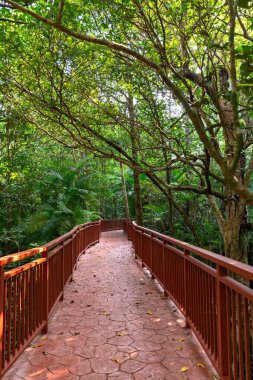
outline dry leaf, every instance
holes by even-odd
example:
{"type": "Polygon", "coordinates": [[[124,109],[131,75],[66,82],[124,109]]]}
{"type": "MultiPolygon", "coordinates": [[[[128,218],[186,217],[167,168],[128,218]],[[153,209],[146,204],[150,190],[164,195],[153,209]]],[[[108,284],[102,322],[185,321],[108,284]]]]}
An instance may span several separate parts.
{"type": "Polygon", "coordinates": [[[106,311],[105,310],[102,314],[106,316],[109,316],[110,314],[110,312],[106,311]]]}
{"type": "Polygon", "coordinates": [[[41,352],[45,355],[48,355],[48,352],[46,351],[41,352]]]}
{"type": "Polygon", "coordinates": [[[197,367],[205,368],[205,365],[202,363],[197,363],[197,367]]]}
{"type": "Polygon", "coordinates": [[[45,335],[41,337],[41,340],[43,340],[47,339],[47,336],[45,335]]]}
{"type": "Polygon", "coordinates": [[[213,376],[213,380],[219,380],[219,378],[214,375],[213,376]]]}
{"type": "Polygon", "coordinates": [[[119,332],[118,331],[117,336],[123,336],[123,333],[119,332]]]}
{"type": "Polygon", "coordinates": [[[178,351],[184,349],[181,347],[177,347],[177,349],[178,351]]]}
{"type": "Polygon", "coordinates": [[[150,310],[148,310],[147,313],[148,315],[152,315],[152,311],[150,310]]]}
{"type": "Polygon", "coordinates": [[[114,361],[118,363],[119,364],[120,363],[120,359],[118,358],[114,358],[114,361]]]}
{"type": "Polygon", "coordinates": [[[185,341],[185,338],[180,338],[176,340],[179,341],[182,342],[180,341],[185,341]]]}
{"type": "Polygon", "coordinates": [[[43,344],[37,344],[30,346],[33,348],[37,348],[43,346],[43,344]]]}
{"type": "Polygon", "coordinates": [[[190,369],[188,367],[184,366],[181,368],[181,372],[186,372],[190,369]]]}
{"type": "Polygon", "coordinates": [[[145,284],[145,282],[143,278],[140,278],[139,282],[140,280],[140,284],[143,284],[141,285],[145,284]]]}

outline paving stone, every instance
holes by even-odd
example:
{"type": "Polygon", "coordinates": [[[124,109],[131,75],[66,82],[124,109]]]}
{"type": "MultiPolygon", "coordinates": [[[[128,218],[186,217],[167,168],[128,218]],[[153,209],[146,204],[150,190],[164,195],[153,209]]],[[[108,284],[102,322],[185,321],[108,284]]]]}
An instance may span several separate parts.
{"type": "Polygon", "coordinates": [[[76,375],[80,375],[79,376],[87,374],[91,372],[91,368],[89,360],[83,360],[79,362],[71,365],[69,367],[69,372],[76,375]]]}
{"type": "Polygon", "coordinates": [[[128,373],[132,373],[136,372],[141,369],[145,366],[145,364],[136,360],[128,360],[122,365],[121,366],[121,370],[128,373]]]}
{"type": "Polygon", "coordinates": [[[158,380],[173,379],[173,374],[172,374],[164,367],[159,363],[154,363],[156,364],[150,364],[146,366],[142,369],[141,370],[134,374],[134,379],[137,380],[143,380],[147,379],[158,380]]]}
{"type": "Polygon", "coordinates": [[[126,335],[122,335],[120,336],[115,336],[115,337],[108,340],[109,343],[112,344],[120,346],[125,346],[130,345],[133,341],[134,340],[130,337],[126,335]]]}
{"type": "Polygon", "coordinates": [[[133,375],[126,373],[121,372],[117,372],[117,373],[112,374],[108,376],[108,379],[113,380],[113,379],[116,380],[132,380],[134,379],[133,375]]]}
{"type": "Polygon", "coordinates": [[[168,358],[161,362],[170,372],[181,372],[182,367],[192,368],[193,366],[193,364],[192,360],[183,358],[173,357],[172,358],[168,358]]]}
{"type": "Polygon", "coordinates": [[[117,347],[110,344],[103,344],[105,345],[98,346],[96,349],[95,353],[95,357],[99,357],[107,359],[112,359],[116,357],[116,353],[118,352],[117,347]]]}
{"type": "Polygon", "coordinates": [[[80,380],[106,380],[107,376],[103,374],[91,373],[80,377],[80,380]]]}
{"type": "Polygon", "coordinates": [[[107,374],[118,371],[119,367],[119,365],[118,363],[111,360],[100,358],[94,358],[90,359],[91,366],[93,371],[97,373],[107,374]]]}
{"type": "Polygon", "coordinates": [[[136,341],[131,345],[134,347],[138,350],[143,351],[156,351],[161,349],[162,348],[160,344],[154,343],[148,341],[142,340],[138,341],[136,341]]]}
{"type": "Polygon", "coordinates": [[[47,368],[40,366],[33,366],[29,365],[25,366],[23,365],[15,374],[21,378],[28,380],[44,380],[48,372],[47,368]]]}
{"type": "Polygon", "coordinates": [[[168,380],[211,380],[214,370],[200,346],[187,329],[183,328],[182,317],[171,300],[162,298],[161,293],[147,271],[140,266],[137,260],[133,259],[131,244],[119,230],[102,234],[100,243],[87,250],[86,254],[81,256],[72,281],[67,286],[64,293],[64,300],[58,304],[49,322],[48,331],[45,340],[38,336],[33,340],[32,345],[41,345],[36,348],[28,347],[1,380],[112,380],[168,380]],[[190,369],[185,373],[179,372],[184,365],[190,369]],[[203,363],[205,368],[197,367],[196,363],[203,363]],[[140,278],[144,278],[144,285],[140,285],[140,278]]]}

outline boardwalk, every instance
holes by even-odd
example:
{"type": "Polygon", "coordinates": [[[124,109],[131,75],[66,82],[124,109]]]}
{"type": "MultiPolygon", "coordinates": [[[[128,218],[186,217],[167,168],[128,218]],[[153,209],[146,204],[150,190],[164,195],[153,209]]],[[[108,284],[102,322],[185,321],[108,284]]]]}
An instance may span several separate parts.
{"type": "Polygon", "coordinates": [[[49,379],[67,379],[71,380],[84,379],[102,380],[107,379],[129,380],[195,379],[201,380],[218,378],[202,350],[188,329],[184,327],[184,322],[172,302],[164,298],[158,287],[150,277],[134,259],[131,250],[131,243],[127,241],[121,231],[103,233],[100,243],[90,249],[81,257],[74,275],[74,280],[67,287],[63,302],[60,302],[50,321],[48,334],[44,336],[37,336],[31,344],[6,374],[2,380],[34,379],[38,380],[49,379]]]}

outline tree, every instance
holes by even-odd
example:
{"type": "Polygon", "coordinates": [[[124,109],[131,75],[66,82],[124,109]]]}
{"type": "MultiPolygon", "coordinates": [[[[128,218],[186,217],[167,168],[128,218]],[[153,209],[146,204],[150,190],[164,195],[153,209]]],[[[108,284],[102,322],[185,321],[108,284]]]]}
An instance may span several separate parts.
{"type": "MultiPolygon", "coordinates": [[[[198,192],[207,196],[216,216],[224,241],[226,255],[235,258],[240,258],[239,241],[241,226],[247,222],[246,204],[252,204],[253,198],[251,176],[253,168],[252,147],[252,137],[249,120],[252,110],[248,104],[250,96],[245,90],[251,83],[250,75],[247,70],[248,64],[245,60],[246,43],[252,38],[250,34],[250,10],[239,6],[231,0],[222,8],[220,2],[176,2],[170,5],[165,1],[141,4],[138,0],[121,2],[116,1],[104,2],[97,1],[85,7],[77,1],[69,3],[61,1],[59,7],[55,4],[45,5],[43,1],[32,4],[30,8],[22,6],[12,0],[4,2],[12,7],[8,12],[13,16],[15,8],[26,16],[19,15],[18,21],[30,22],[31,17],[77,40],[109,48],[112,53],[103,52],[104,59],[124,61],[128,67],[142,67],[151,81],[156,77],[162,87],[168,90],[184,110],[189,131],[200,146],[195,148],[194,154],[188,153],[181,139],[177,139],[177,145],[183,154],[180,161],[199,177],[200,184],[195,182],[194,186],[166,186],[160,177],[154,174],[158,168],[149,171],[137,162],[108,135],[104,136],[96,129],[85,124],[87,134],[85,144],[91,149],[95,149],[103,155],[114,156],[116,150],[118,159],[123,159],[125,163],[138,167],[139,172],[144,170],[149,177],[172,202],[174,201],[168,189],[198,192]],[[100,146],[96,145],[87,135],[98,138],[100,146]],[[101,148],[101,142],[106,145],[101,148]]],[[[78,134],[72,134],[74,142],[81,139],[76,120],[71,112],[70,118],[78,134]]],[[[89,50],[85,44],[84,50],[91,52],[102,52],[101,48],[89,50]]],[[[61,117],[67,117],[68,106],[64,113],[60,108],[61,117]]],[[[250,6],[251,2],[239,2],[240,6],[250,6]]],[[[36,21],[31,27],[39,31],[36,21]]],[[[46,26],[41,33],[45,34],[49,32],[46,26]]],[[[170,149],[173,153],[177,150],[171,144],[170,149]]],[[[51,110],[58,108],[51,104],[51,110]]],[[[30,90],[31,97],[36,98],[30,90]]],[[[167,163],[165,167],[172,165],[167,163]]]]}

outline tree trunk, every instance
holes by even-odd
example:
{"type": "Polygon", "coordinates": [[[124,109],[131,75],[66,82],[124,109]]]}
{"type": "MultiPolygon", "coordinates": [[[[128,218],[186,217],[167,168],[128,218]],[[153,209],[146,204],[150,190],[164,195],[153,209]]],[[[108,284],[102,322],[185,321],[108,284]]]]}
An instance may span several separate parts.
{"type": "Polygon", "coordinates": [[[227,200],[224,215],[224,217],[222,213],[213,197],[209,196],[209,201],[213,210],[215,214],[222,237],[224,246],[224,255],[229,258],[246,263],[248,262],[247,251],[243,248],[242,244],[241,234],[242,236],[241,227],[244,223],[245,215],[245,205],[244,201],[238,201],[235,197],[231,197],[227,200]]]}
{"type": "MultiPolygon", "coordinates": [[[[173,214],[174,212],[173,207],[172,196],[172,192],[170,188],[168,190],[169,197],[168,201],[169,205],[168,221],[169,227],[169,231],[170,235],[174,235],[175,234],[174,221],[173,214]]],[[[167,166],[166,169],[166,181],[169,186],[171,183],[171,171],[167,166]]],[[[165,164],[169,163],[168,162],[168,157],[166,147],[164,147],[163,152],[165,164]]]]}
{"type": "MultiPolygon", "coordinates": [[[[132,156],[135,161],[139,160],[138,159],[138,139],[135,122],[135,115],[133,97],[130,93],[127,99],[127,102],[128,110],[130,118],[131,136],[132,150],[132,156]]],[[[134,188],[135,208],[136,220],[137,224],[141,225],[142,227],[143,223],[143,211],[142,207],[141,190],[139,175],[138,171],[134,169],[133,170],[134,188]]]]}
{"type": "Polygon", "coordinates": [[[135,205],[136,221],[138,225],[143,225],[143,213],[141,195],[141,189],[139,176],[138,172],[134,170],[133,172],[134,182],[134,187],[135,205]]]}
{"type": "Polygon", "coordinates": [[[128,219],[130,219],[129,207],[127,195],[126,186],[124,171],[124,167],[122,163],[120,163],[121,170],[122,186],[123,195],[125,211],[125,217],[128,219]]]}

